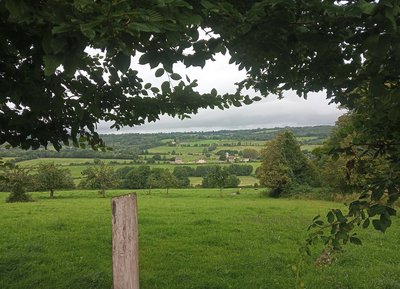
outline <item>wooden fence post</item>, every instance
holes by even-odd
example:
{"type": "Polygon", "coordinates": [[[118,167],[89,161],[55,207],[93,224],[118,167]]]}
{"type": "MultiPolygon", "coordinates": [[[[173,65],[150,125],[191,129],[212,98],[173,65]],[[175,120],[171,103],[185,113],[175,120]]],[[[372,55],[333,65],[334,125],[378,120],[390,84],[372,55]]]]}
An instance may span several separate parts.
{"type": "Polygon", "coordinates": [[[136,194],[133,194],[112,198],[112,249],[113,271],[113,289],[139,289],[139,260],[138,237],[137,201],[136,194]]]}

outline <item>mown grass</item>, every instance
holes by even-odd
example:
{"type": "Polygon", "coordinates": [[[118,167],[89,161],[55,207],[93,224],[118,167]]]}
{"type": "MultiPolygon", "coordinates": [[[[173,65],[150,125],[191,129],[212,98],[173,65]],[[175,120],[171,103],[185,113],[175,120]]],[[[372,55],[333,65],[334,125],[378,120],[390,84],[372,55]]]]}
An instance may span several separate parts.
{"type": "MultiPolygon", "coordinates": [[[[306,236],[306,228],[314,215],[325,213],[329,208],[341,206],[340,204],[327,202],[261,198],[260,191],[253,189],[243,189],[240,195],[230,195],[227,188],[224,198],[219,198],[219,191],[202,189],[182,190],[171,189],[168,196],[164,190],[153,190],[151,196],[145,191],[138,191],[140,254],[140,281],[142,289],[166,288],[171,289],[227,289],[294,288],[295,278],[291,268],[298,260],[297,249],[306,236]]],[[[56,199],[47,199],[47,193],[33,193],[34,202],[22,204],[4,204],[5,194],[0,194],[0,289],[44,288],[73,289],[111,288],[112,273],[111,266],[111,215],[109,198],[98,198],[95,191],[56,192],[56,199]]],[[[400,255],[400,222],[396,217],[393,226],[385,235],[371,230],[360,232],[364,246],[349,245],[331,266],[317,269],[312,262],[318,255],[319,249],[314,250],[313,258],[307,259],[301,272],[306,288],[349,289],[365,288],[388,289],[400,288],[400,267],[398,262],[400,255]]],[[[108,191],[108,197],[125,193],[126,191],[108,191]]]]}

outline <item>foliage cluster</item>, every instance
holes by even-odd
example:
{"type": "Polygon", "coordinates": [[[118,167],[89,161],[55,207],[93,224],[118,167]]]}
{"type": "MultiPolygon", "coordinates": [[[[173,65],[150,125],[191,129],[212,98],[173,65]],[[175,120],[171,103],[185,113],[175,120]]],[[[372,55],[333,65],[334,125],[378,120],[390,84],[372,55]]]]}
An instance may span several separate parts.
{"type": "Polygon", "coordinates": [[[0,191],[9,191],[10,195],[7,201],[14,202],[21,202],[30,201],[30,197],[26,194],[27,190],[32,191],[45,190],[50,192],[50,197],[54,197],[54,193],[56,189],[71,189],[75,188],[69,169],[64,169],[60,166],[55,165],[53,161],[49,163],[40,163],[37,169],[37,173],[33,174],[30,170],[16,166],[10,165],[2,168],[2,175],[0,181],[0,191]]]}
{"type": "Polygon", "coordinates": [[[298,185],[316,185],[316,174],[312,164],[300,149],[300,146],[292,132],[286,131],[277,136],[277,138],[268,143],[266,147],[261,153],[263,160],[261,166],[257,172],[257,175],[261,184],[271,189],[270,195],[277,198],[283,194],[289,194],[293,188],[298,185]]]}
{"type": "Polygon", "coordinates": [[[222,189],[225,188],[231,188],[238,187],[240,183],[240,181],[237,177],[236,175],[230,173],[230,172],[227,168],[219,166],[217,166],[208,172],[208,174],[203,178],[202,183],[202,187],[207,188],[219,188],[220,190],[221,195],[222,193],[222,189]]]}

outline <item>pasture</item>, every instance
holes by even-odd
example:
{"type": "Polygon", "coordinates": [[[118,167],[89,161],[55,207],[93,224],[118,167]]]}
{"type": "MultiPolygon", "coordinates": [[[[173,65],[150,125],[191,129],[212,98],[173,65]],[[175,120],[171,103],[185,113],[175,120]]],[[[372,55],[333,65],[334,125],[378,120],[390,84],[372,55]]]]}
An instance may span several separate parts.
{"type": "MultiPolygon", "coordinates": [[[[164,288],[169,289],[254,289],[267,288],[282,289],[295,288],[295,276],[291,267],[299,261],[298,248],[307,235],[306,229],[313,217],[318,214],[325,214],[329,208],[342,207],[338,203],[281,199],[261,198],[259,189],[243,189],[240,195],[231,195],[231,189],[225,189],[223,198],[219,197],[219,189],[171,189],[168,196],[164,190],[153,190],[151,196],[145,191],[138,191],[140,254],[140,281],[142,289],[164,288]]],[[[7,193],[0,193],[0,289],[38,288],[43,289],[90,289],[111,288],[111,210],[109,197],[126,193],[128,191],[109,191],[106,198],[98,198],[96,191],[76,191],[57,192],[55,199],[48,199],[47,192],[31,194],[36,202],[29,203],[9,204],[4,202],[7,193]]],[[[400,243],[400,223],[397,216],[391,227],[385,235],[372,230],[361,230],[359,234],[364,242],[362,246],[348,245],[332,265],[321,268],[314,267],[314,261],[318,256],[321,248],[314,248],[312,258],[307,258],[301,272],[301,278],[307,289],[359,289],[363,288],[386,289],[400,288],[400,243]]]]}

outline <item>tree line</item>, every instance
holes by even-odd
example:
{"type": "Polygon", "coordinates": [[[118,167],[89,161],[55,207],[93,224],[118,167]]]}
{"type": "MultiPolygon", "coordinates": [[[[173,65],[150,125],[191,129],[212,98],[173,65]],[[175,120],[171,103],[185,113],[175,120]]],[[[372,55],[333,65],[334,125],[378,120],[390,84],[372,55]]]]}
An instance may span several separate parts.
{"type": "Polygon", "coordinates": [[[113,167],[103,162],[96,160],[93,165],[88,166],[82,173],[82,179],[78,185],[75,185],[70,173],[69,169],[63,167],[52,162],[40,163],[34,172],[17,166],[9,165],[3,170],[0,181],[0,191],[7,191],[11,192],[7,202],[30,201],[30,197],[25,193],[28,191],[41,191],[45,190],[49,191],[49,196],[54,198],[56,190],[81,188],[86,189],[98,189],[100,195],[104,197],[106,189],[148,189],[150,193],[152,188],[165,188],[167,192],[171,188],[187,188],[191,186],[189,177],[203,177],[201,186],[208,188],[219,188],[238,187],[240,183],[238,176],[247,176],[251,174],[253,169],[252,165],[243,165],[233,164],[225,167],[214,165],[192,167],[188,166],[176,166],[172,172],[166,168],[152,168],[147,165],[122,167],[115,171],[113,167]]]}

